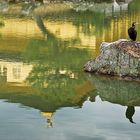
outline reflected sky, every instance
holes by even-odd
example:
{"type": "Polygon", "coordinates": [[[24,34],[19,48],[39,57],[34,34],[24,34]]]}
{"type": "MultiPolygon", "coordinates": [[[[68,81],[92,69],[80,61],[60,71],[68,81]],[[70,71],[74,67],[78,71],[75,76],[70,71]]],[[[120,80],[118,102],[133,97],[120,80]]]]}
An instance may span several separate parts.
{"type": "MultiPolygon", "coordinates": [[[[5,25],[0,27],[0,102],[0,139],[21,140],[35,139],[46,140],[44,139],[53,140],[59,139],[62,140],[121,140],[123,136],[123,140],[139,140],[140,107],[140,90],[139,83],[135,82],[125,81],[112,77],[90,75],[82,71],[83,66],[89,59],[98,55],[101,42],[106,41],[114,41],[120,38],[128,38],[127,33],[127,29],[130,25],[132,21],[140,22],[140,12],[138,6],[139,0],[135,0],[128,3],[123,3],[126,9],[121,9],[121,3],[116,11],[98,11],[99,7],[105,5],[102,3],[98,3],[96,8],[82,12],[75,9],[70,9],[63,12],[51,13],[47,13],[44,15],[33,15],[32,18],[20,17],[13,17],[7,18],[7,15],[2,15],[0,21],[4,21],[5,25]]],[[[112,7],[114,3],[107,3],[104,8],[109,10],[109,7],[112,7]]],[[[137,31],[139,32],[140,27],[138,24],[137,31]]],[[[140,39],[138,35],[138,40],[140,39]]]]}
{"type": "Polygon", "coordinates": [[[91,103],[90,101],[86,101],[81,109],[63,108],[65,109],[58,110],[53,118],[54,125],[52,129],[48,129],[46,124],[46,119],[41,116],[38,111],[33,109],[27,108],[19,108],[19,105],[9,103],[1,102],[0,112],[1,112],[0,120],[1,124],[0,130],[1,138],[4,139],[6,134],[10,134],[5,138],[14,140],[21,139],[29,139],[32,137],[37,140],[38,139],[46,139],[46,138],[51,140],[58,139],[58,137],[63,140],[82,139],[98,139],[104,140],[107,139],[120,139],[123,137],[125,140],[130,139],[139,140],[139,123],[138,121],[140,116],[139,109],[140,108],[136,108],[135,121],[137,121],[137,125],[129,124],[125,118],[125,108],[123,108],[119,105],[114,105],[107,102],[102,102],[98,96],[96,99],[96,103],[91,103]]]}

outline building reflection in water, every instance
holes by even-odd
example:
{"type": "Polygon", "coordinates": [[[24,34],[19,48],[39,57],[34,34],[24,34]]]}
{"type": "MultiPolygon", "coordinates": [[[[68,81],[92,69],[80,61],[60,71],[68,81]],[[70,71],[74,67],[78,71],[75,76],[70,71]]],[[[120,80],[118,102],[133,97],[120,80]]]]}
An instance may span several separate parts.
{"type": "MultiPolygon", "coordinates": [[[[46,81],[47,77],[44,77],[44,80],[50,85],[47,87],[38,87],[38,84],[33,86],[32,85],[28,80],[27,80],[29,76],[33,74],[33,70],[36,65],[26,64],[22,62],[16,62],[1,60],[0,63],[1,73],[0,77],[2,83],[0,87],[0,99],[4,99],[8,101],[8,102],[19,103],[26,106],[32,107],[41,111],[41,115],[45,117],[48,128],[53,127],[53,119],[52,119],[54,114],[59,108],[66,107],[72,107],[81,108],[83,103],[87,98],[90,92],[96,89],[93,86],[90,81],[85,81],[86,79],[80,74],[81,76],[79,80],[78,75],[75,77],[73,73],[68,74],[69,78],[67,76],[67,71],[59,71],[59,75],[54,75],[56,76],[53,78],[49,79],[50,83],[46,81]],[[66,80],[65,83],[60,83],[66,80]],[[58,79],[57,80],[57,76],[60,78],[58,79]],[[58,83],[55,83],[55,79],[56,81],[58,83]]],[[[39,73],[40,77],[43,71],[42,71],[40,68],[39,73]]],[[[35,77],[34,81],[35,80],[40,78],[39,77],[35,77]]],[[[48,76],[52,76],[50,72],[48,76]]],[[[44,69],[45,71],[46,73],[46,69],[44,69]]]]}
{"type": "Polygon", "coordinates": [[[22,62],[15,62],[0,60],[0,75],[1,81],[7,82],[8,83],[12,83],[23,84],[31,71],[33,66],[29,64],[25,64],[22,62]]]}
{"type": "MultiPolygon", "coordinates": [[[[26,79],[31,75],[31,82],[35,82],[34,86],[39,86],[38,84],[42,79],[43,86],[39,89],[32,87],[23,91],[23,88],[19,89],[17,94],[17,86],[15,91],[10,90],[4,94],[0,94],[0,98],[9,100],[9,102],[13,102],[20,103],[26,106],[32,107],[40,110],[42,116],[46,117],[48,127],[53,127],[53,123],[52,119],[54,112],[60,108],[65,107],[82,107],[84,101],[90,96],[90,101],[95,102],[95,98],[98,94],[102,100],[105,100],[114,104],[116,103],[124,106],[128,106],[126,112],[126,116],[132,123],[134,122],[132,118],[135,112],[134,106],[140,106],[140,105],[135,102],[132,104],[127,104],[131,101],[135,101],[136,98],[139,99],[139,94],[134,91],[130,93],[127,90],[129,86],[122,82],[123,87],[117,82],[119,81],[104,80],[97,78],[94,82],[99,93],[92,91],[95,89],[91,82],[83,77],[85,76],[79,74],[79,77],[74,77],[73,75],[67,74],[68,71],[62,74],[58,68],[57,73],[47,73],[45,68],[48,68],[48,65],[42,67],[42,69],[34,69],[38,72],[30,74],[33,68],[33,66],[29,64],[25,64],[22,62],[15,62],[0,60],[0,78],[2,82],[13,83],[16,85],[20,85],[26,88],[26,79]],[[49,79],[50,83],[48,87],[47,80],[47,76],[51,76],[49,79]],[[124,91],[125,93],[120,93],[120,87],[122,87],[121,91],[124,91]],[[56,74],[58,74],[58,79],[56,79],[56,74]],[[44,68],[44,76],[42,70],[44,68]],[[10,91],[12,94],[8,95],[10,91]],[[43,85],[45,80],[45,86],[43,85]],[[47,89],[42,89],[42,87],[47,89]],[[108,89],[112,89],[111,91],[108,89]],[[74,89],[75,91],[71,90],[74,89]]],[[[45,43],[49,43],[49,38],[52,45],[50,54],[56,54],[55,52],[56,48],[61,48],[55,46],[55,50],[52,51],[54,39],[56,42],[55,45],[60,43],[58,39],[60,39],[66,42],[68,38],[69,39],[75,38],[81,41],[76,44],[74,46],[72,42],[70,47],[89,48],[95,49],[94,53],[97,53],[98,48],[103,41],[113,41],[123,37],[127,37],[127,28],[129,24],[128,18],[134,21],[138,21],[140,18],[139,14],[130,14],[129,17],[125,15],[121,17],[114,15],[111,18],[108,13],[106,15],[99,13],[84,13],[80,14],[75,12],[74,14],[71,13],[74,19],[74,20],[69,22],[69,16],[64,23],[60,19],[53,21],[44,20],[44,27],[48,27],[44,33],[44,35],[48,28],[48,31],[53,34],[48,35],[47,42],[45,43]],[[104,24],[106,17],[109,22],[110,26],[107,28],[104,24]],[[87,21],[86,22],[82,15],[86,16],[87,21]],[[58,38],[56,41],[56,36],[58,38]],[[85,25],[87,25],[85,29],[85,25]],[[70,29],[69,31],[66,29],[70,29]]],[[[26,45],[28,38],[38,37],[41,38],[41,34],[34,21],[31,20],[27,21],[20,21],[16,19],[13,20],[5,19],[6,25],[1,31],[4,39],[1,42],[0,49],[3,50],[3,48],[11,50],[15,50],[21,52],[23,51],[26,45]],[[13,44],[15,45],[11,46],[7,43],[13,44]]],[[[62,66],[67,66],[65,65],[72,61],[68,59],[62,66]]],[[[75,54],[77,55],[79,53],[79,49],[75,54]]],[[[30,53],[33,54],[32,49],[28,49],[32,52],[30,53]]],[[[70,54],[70,50],[65,53],[70,54]]],[[[122,4],[118,7],[121,9],[122,4]]],[[[41,68],[40,65],[36,68],[41,68]]],[[[116,5],[116,11],[118,5],[116,5]]],[[[56,71],[53,68],[52,71],[56,71]]],[[[80,55],[83,56],[82,52],[80,55]]],[[[58,18],[62,17],[60,15],[58,18]]],[[[82,61],[84,60],[76,59],[82,61]]],[[[75,61],[73,64],[77,63],[75,61]]],[[[128,5],[124,5],[127,7],[126,10],[128,5]]],[[[114,14],[113,12],[110,14],[114,14]]],[[[37,54],[39,53],[37,50],[37,54]]],[[[71,54],[73,54],[72,50],[71,54]]],[[[78,75],[78,71],[76,74],[78,75]]]]}
{"type": "Polygon", "coordinates": [[[53,114],[55,113],[51,112],[41,112],[41,116],[42,114],[43,118],[44,116],[47,121],[47,127],[49,128],[53,127],[53,114]]]}
{"type": "Polygon", "coordinates": [[[7,80],[7,68],[4,66],[5,67],[1,66],[0,67],[0,81],[6,82],[7,80]]]}
{"type": "MultiPolygon", "coordinates": [[[[56,91],[59,89],[53,89],[53,86],[49,89],[46,88],[46,90],[42,91],[42,89],[39,90],[28,85],[27,84],[26,81],[27,78],[30,74],[33,68],[33,65],[27,64],[22,63],[24,62],[9,62],[2,60],[0,62],[0,76],[1,82],[14,83],[9,87],[8,87],[10,90],[5,89],[4,95],[3,92],[3,88],[2,90],[2,94],[0,91],[0,98],[9,100],[11,102],[18,102],[26,106],[29,106],[40,110],[42,116],[45,117],[47,125],[48,128],[53,127],[53,118],[54,114],[59,108],[68,106],[73,107],[75,106],[82,107],[82,105],[87,98],[92,102],[96,102],[95,98],[99,95],[102,101],[106,101],[110,102],[114,104],[119,104],[127,107],[125,114],[126,118],[132,123],[136,123],[133,121],[133,117],[135,113],[135,106],[140,106],[140,102],[139,101],[140,99],[139,88],[138,84],[132,83],[131,84],[124,81],[120,81],[118,80],[101,77],[96,76],[88,78],[88,80],[84,78],[83,80],[76,83],[74,83],[70,85],[70,81],[74,81],[74,77],[70,79],[69,84],[69,88],[67,84],[65,86],[70,90],[65,90],[70,93],[65,93],[65,91],[63,91],[65,87],[62,86],[59,91],[62,91],[60,92],[56,91]],[[11,87],[17,86],[21,85],[20,89],[16,88],[16,90],[12,89],[11,87]],[[22,86],[27,89],[23,91],[23,90],[22,86]],[[127,90],[129,85],[129,89],[132,91],[127,90]],[[97,91],[94,91],[96,87],[97,91]],[[31,88],[29,89],[25,87],[27,87],[31,88]],[[11,92],[13,94],[8,94],[11,92]],[[18,92],[14,92],[17,91],[18,89],[18,92]],[[59,101],[58,99],[59,96],[59,101]]],[[[82,75],[79,76],[82,77],[82,75]]],[[[64,74],[63,77],[64,79],[64,74]]]]}

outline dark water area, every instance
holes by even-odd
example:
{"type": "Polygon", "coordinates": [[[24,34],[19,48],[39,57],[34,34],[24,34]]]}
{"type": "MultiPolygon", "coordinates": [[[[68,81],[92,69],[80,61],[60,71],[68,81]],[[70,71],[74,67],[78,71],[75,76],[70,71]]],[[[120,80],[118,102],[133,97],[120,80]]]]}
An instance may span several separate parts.
{"type": "MultiPolygon", "coordinates": [[[[0,4],[0,93],[0,140],[28,140],[32,139],[37,140],[116,140],[139,140],[140,122],[140,83],[132,81],[121,80],[115,77],[101,76],[92,74],[84,73],[83,68],[84,64],[89,60],[98,56],[100,45],[103,41],[110,42],[115,41],[121,38],[129,39],[126,31],[133,21],[140,23],[140,12],[139,8],[140,0],[126,0],[106,3],[99,1],[93,5],[87,5],[83,8],[83,4],[79,3],[75,5],[70,3],[66,4],[72,8],[62,9],[57,11],[56,4],[50,7],[51,11],[44,12],[45,9],[39,11],[40,14],[28,14],[24,15],[22,10],[22,17],[16,9],[21,9],[19,4],[13,4],[9,6],[12,13],[6,11],[6,7],[4,8],[0,4]],[[11,9],[15,9],[13,13],[11,9]]],[[[140,41],[140,24],[136,24],[136,28],[138,35],[137,40],[140,41]]],[[[24,13],[28,12],[24,8],[24,13]]]]}

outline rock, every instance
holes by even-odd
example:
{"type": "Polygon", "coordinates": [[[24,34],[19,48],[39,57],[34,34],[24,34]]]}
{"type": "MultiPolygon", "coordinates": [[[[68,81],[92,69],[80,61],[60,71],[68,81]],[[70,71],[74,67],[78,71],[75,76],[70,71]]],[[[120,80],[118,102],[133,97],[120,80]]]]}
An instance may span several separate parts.
{"type": "Polygon", "coordinates": [[[122,77],[126,77],[126,76],[140,79],[140,42],[129,41],[124,39],[122,39],[115,42],[109,43],[104,42],[101,44],[100,53],[100,54],[96,59],[88,61],[85,65],[84,68],[85,71],[90,72],[94,72],[104,74],[121,76],[122,77]]]}

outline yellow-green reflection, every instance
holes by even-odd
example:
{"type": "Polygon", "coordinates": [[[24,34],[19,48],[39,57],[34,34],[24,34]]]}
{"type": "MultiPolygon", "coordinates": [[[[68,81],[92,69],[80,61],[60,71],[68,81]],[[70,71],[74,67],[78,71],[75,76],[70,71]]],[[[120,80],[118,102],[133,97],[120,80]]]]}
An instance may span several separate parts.
{"type": "MultiPolygon", "coordinates": [[[[0,90],[0,98],[5,99],[10,102],[19,103],[23,105],[35,108],[40,110],[42,115],[48,117],[48,125],[52,127],[52,118],[55,111],[63,107],[81,107],[84,101],[89,97],[91,101],[95,101],[95,97],[98,95],[104,100],[114,103],[120,104],[129,107],[125,117],[132,119],[132,116],[129,117],[129,112],[134,112],[134,106],[139,106],[139,93],[138,95],[139,88],[137,84],[128,84],[128,83],[115,80],[95,78],[92,85],[91,79],[89,79],[82,73],[82,68],[86,61],[92,57],[98,55],[100,44],[104,41],[114,41],[123,38],[128,38],[127,34],[127,30],[132,21],[140,22],[140,14],[137,6],[139,2],[138,0],[133,0],[135,1],[128,4],[127,11],[120,11],[116,13],[115,12],[107,14],[97,11],[76,12],[70,9],[64,12],[52,13],[47,13],[43,18],[35,14],[32,19],[19,18],[4,19],[5,26],[0,29],[1,36],[0,39],[0,56],[2,59],[0,62],[0,69],[1,67],[0,76],[1,83],[0,90]],[[131,86],[133,86],[135,90],[131,90],[131,86]],[[100,91],[98,93],[94,90],[100,91]]],[[[137,29],[139,34],[139,26],[138,24],[137,29]]],[[[138,41],[140,38],[138,35],[138,41]]]]}
{"type": "MultiPolygon", "coordinates": [[[[54,69],[50,71],[43,66],[33,68],[33,71],[30,71],[31,66],[27,65],[28,70],[25,72],[28,72],[29,76],[25,82],[21,82],[20,80],[16,79],[16,84],[14,78],[9,80],[8,82],[9,76],[11,79],[11,75],[7,74],[12,72],[8,68],[5,75],[3,73],[1,76],[1,80],[2,80],[0,88],[0,99],[6,99],[6,101],[14,103],[19,103],[25,106],[27,106],[40,110],[42,115],[47,118],[48,127],[52,126],[52,120],[51,120],[53,115],[56,111],[57,110],[63,107],[75,107],[79,108],[82,107],[83,102],[87,99],[87,97],[92,95],[91,91],[92,93],[95,89],[94,85],[89,81],[85,79],[87,78],[80,73],[73,73],[65,71],[57,71],[57,74],[55,70],[56,69],[54,69]],[[7,81],[3,82],[4,76],[7,81]]],[[[17,74],[17,73],[13,68],[13,76],[17,74]]],[[[18,71],[18,75],[20,75],[23,73],[20,71],[18,71]]],[[[25,70],[23,65],[21,69],[21,70],[25,70]]],[[[19,65],[16,65],[15,63],[15,67],[19,65]]],[[[93,95],[96,94],[97,93],[93,93],[93,95]]]]}

